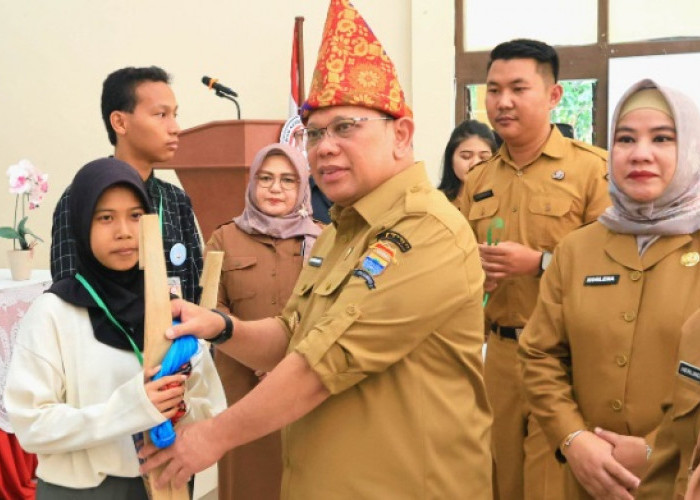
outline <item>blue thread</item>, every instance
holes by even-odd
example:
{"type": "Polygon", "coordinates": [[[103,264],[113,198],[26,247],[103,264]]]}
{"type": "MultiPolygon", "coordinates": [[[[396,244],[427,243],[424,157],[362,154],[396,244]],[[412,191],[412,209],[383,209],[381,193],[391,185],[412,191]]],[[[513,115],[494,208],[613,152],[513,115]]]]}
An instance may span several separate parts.
{"type": "MultiPolygon", "coordinates": [[[[178,372],[183,364],[187,363],[199,349],[199,343],[196,337],[189,335],[185,335],[174,340],[167,352],[161,364],[161,370],[151,379],[154,381],[166,376],[174,374],[178,372]]],[[[176,434],[172,423],[169,419],[164,422],[150,429],[149,433],[151,440],[155,446],[161,449],[171,445],[175,442],[176,434]]],[[[177,324],[180,322],[174,319],[173,324],[177,324]]]]}

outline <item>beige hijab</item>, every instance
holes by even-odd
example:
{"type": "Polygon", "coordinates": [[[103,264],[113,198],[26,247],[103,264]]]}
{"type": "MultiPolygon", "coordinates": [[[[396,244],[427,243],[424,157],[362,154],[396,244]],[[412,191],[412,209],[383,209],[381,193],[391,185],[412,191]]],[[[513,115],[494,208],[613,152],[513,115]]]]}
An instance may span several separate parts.
{"type": "Polygon", "coordinates": [[[619,102],[613,116],[613,128],[610,135],[610,156],[608,162],[608,170],[610,182],[610,194],[613,204],[597,220],[614,232],[637,235],[640,254],[662,235],[691,234],[700,229],[700,112],[693,100],[676,90],[660,86],[648,78],[632,85],[619,102]],[[614,153],[612,145],[616,125],[620,118],[620,114],[629,98],[639,91],[648,88],[654,88],[659,90],[669,106],[675,123],[677,135],[677,166],[670,183],[660,197],[650,202],[638,202],[633,200],[620,190],[613,180],[612,169],[614,153]]]}
{"type": "Polygon", "coordinates": [[[233,219],[234,223],[243,231],[249,234],[262,234],[282,239],[297,237],[304,237],[304,260],[308,259],[311,249],[321,231],[320,227],[313,222],[311,215],[311,196],[308,177],[308,170],[304,156],[295,148],[287,144],[279,143],[274,143],[263,148],[257,153],[250,168],[249,177],[249,183],[245,196],[245,207],[241,215],[233,219]],[[273,153],[281,153],[289,159],[299,178],[299,186],[297,200],[291,213],[280,217],[272,217],[261,211],[255,204],[256,175],[266,158],[273,153]]]}

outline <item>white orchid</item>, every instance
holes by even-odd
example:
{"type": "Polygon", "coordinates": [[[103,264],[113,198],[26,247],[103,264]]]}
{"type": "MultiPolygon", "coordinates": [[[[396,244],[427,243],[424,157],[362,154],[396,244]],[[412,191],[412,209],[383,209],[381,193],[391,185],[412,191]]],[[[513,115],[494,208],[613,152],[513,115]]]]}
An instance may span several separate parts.
{"type": "Polygon", "coordinates": [[[15,207],[14,226],[0,227],[0,237],[12,239],[18,241],[22,249],[30,249],[39,241],[43,241],[26,227],[27,216],[25,216],[25,201],[31,211],[39,206],[48,190],[48,175],[41,173],[29,160],[23,159],[16,164],[9,166],[6,173],[9,179],[9,189],[11,194],[17,195],[15,207]],[[18,210],[20,203],[20,197],[22,198],[21,209],[21,220],[17,223],[18,210]],[[35,239],[30,243],[26,237],[31,236],[35,239]]]}

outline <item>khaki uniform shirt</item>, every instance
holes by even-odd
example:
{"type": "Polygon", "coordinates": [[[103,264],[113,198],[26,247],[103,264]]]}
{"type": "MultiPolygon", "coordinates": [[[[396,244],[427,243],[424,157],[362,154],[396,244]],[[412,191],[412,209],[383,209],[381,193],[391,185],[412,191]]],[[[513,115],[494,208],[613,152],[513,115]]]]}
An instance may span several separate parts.
{"type": "Polygon", "coordinates": [[[616,234],[597,222],[571,233],[560,243],[544,276],[537,305],[520,339],[524,385],[532,410],[555,450],[572,431],[599,426],[621,434],[645,437],[653,447],[654,432],[662,419],[661,404],[668,394],[674,378],[676,354],[681,327],[686,319],[700,307],[700,266],[686,266],[682,264],[683,255],[700,251],[700,234],[661,237],[639,257],[635,235],[616,234]]]}
{"type": "Polygon", "coordinates": [[[699,475],[700,470],[700,311],[696,311],[683,325],[679,343],[677,363],[672,373],[673,385],[669,399],[673,403],[664,405],[665,414],[661,423],[652,456],[652,464],[638,491],[636,498],[651,500],[665,498],[682,498],[685,493],[687,500],[700,499],[699,475]],[[692,478],[689,482],[689,475],[692,471],[692,478]]]}
{"type": "Polygon", "coordinates": [[[243,320],[255,320],[277,315],[282,309],[290,296],[303,262],[302,251],[303,237],[282,239],[260,234],[250,235],[240,230],[234,223],[230,222],[219,227],[212,234],[206,249],[224,251],[221,276],[219,287],[217,309],[228,314],[233,314],[243,320]]]}
{"type": "MultiPolygon", "coordinates": [[[[503,231],[493,231],[492,241],[513,241],[539,251],[552,251],[563,236],[582,225],[593,221],[610,205],[606,175],[606,152],[599,148],[563,137],[557,128],[553,126],[550,136],[538,157],[525,167],[517,169],[504,144],[492,159],[477,165],[469,172],[461,196],[461,209],[475,233],[479,243],[487,243],[487,230],[495,217],[500,217],[504,223],[503,231]]],[[[486,310],[487,320],[503,326],[518,327],[524,326],[535,305],[539,287],[539,278],[534,276],[521,276],[502,281],[491,295],[486,310]]]]}
{"type": "Polygon", "coordinates": [[[284,464],[282,499],[324,499],[491,499],[490,414],[483,384],[481,354],[483,319],[480,302],[483,276],[473,236],[462,216],[430,183],[420,162],[391,178],[350,207],[331,209],[333,224],[322,232],[281,317],[291,336],[289,349],[302,355],[332,395],[323,404],[283,430],[284,464]]]}
{"type": "MultiPolygon", "coordinates": [[[[250,235],[239,229],[234,222],[230,222],[221,226],[214,231],[207,245],[207,251],[214,250],[224,251],[221,276],[219,284],[217,309],[245,320],[256,320],[279,314],[291,294],[303,262],[302,252],[303,238],[280,239],[265,235],[250,235]]],[[[221,498],[231,499],[250,498],[257,500],[278,500],[281,486],[282,460],[280,432],[275,432],[226,453],[218,463],[219,473],[218,490],[221,498]]],[[[216,367],[224,387],[229,405],[238,401],[257,385],[259,380],[254,371],[217,349],[215,359],[216,367]]]]}

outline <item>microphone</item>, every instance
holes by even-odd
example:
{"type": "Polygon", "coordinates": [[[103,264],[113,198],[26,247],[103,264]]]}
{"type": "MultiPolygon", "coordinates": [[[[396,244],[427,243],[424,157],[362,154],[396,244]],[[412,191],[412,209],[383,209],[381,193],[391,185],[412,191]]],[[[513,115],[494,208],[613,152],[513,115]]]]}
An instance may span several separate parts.
{"type": "Polygon", "coordinates": [[[203,76],[201,81],[205,85],[210,89],[213,89],[224,94],[229,95],[233,97],[238,97],[237,93],[231,89],[223,85],[218,83],[218,79],[214,78],[211,78],[207,76],[203,76]]]}

